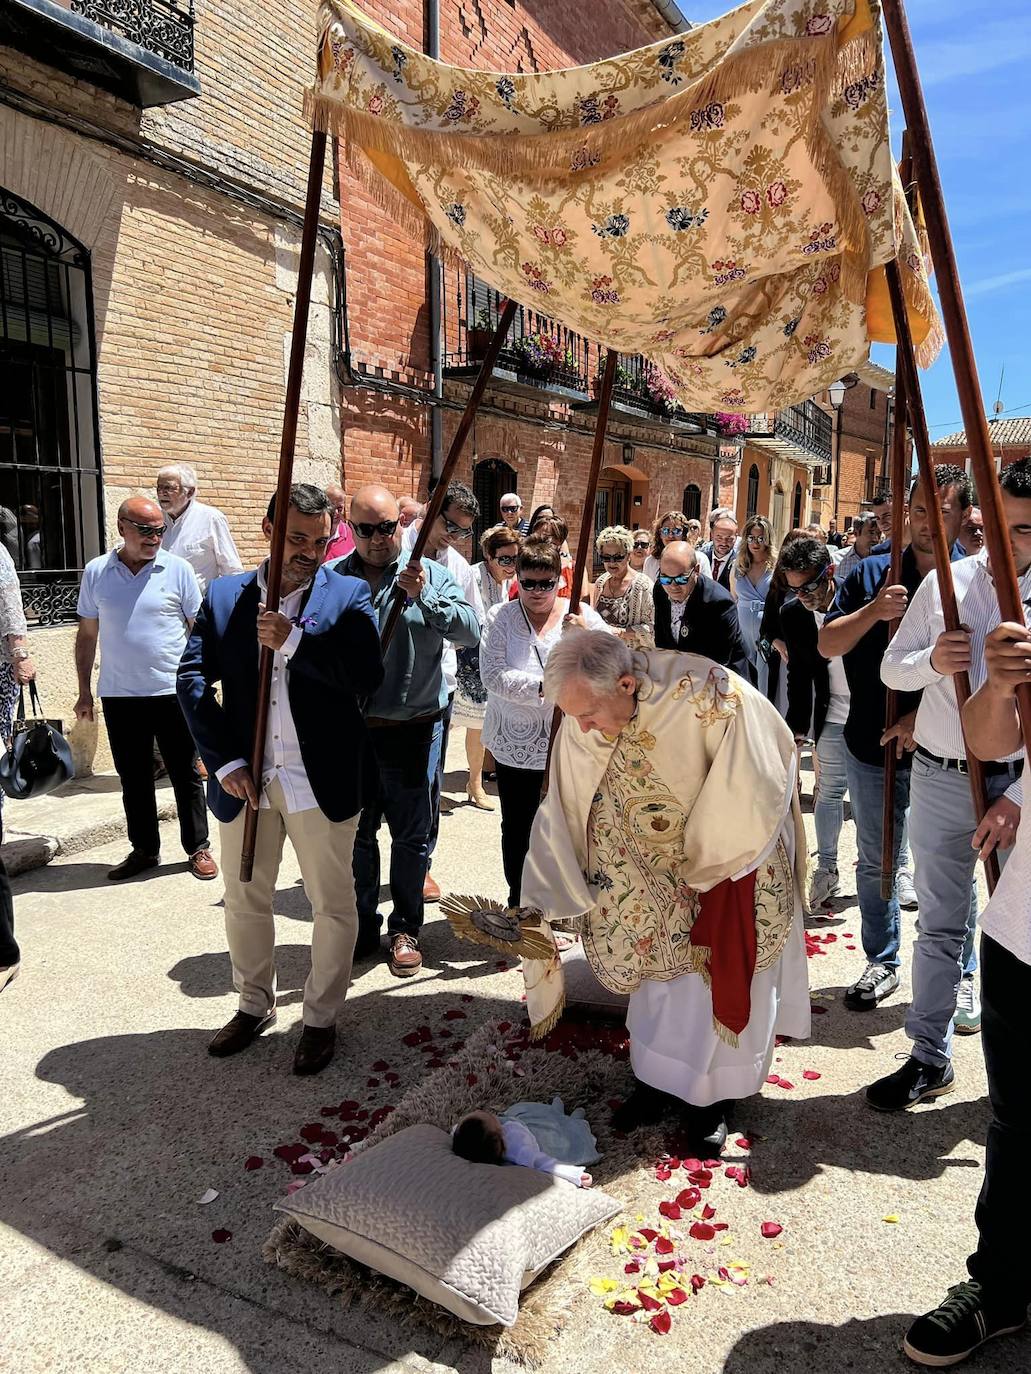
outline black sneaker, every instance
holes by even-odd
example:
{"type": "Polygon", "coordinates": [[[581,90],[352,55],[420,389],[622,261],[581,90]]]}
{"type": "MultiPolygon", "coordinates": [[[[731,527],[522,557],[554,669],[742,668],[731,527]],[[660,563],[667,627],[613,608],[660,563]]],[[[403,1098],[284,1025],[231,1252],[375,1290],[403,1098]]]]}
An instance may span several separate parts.
{"type": "Polygon", "coordinates": [[[964,1281],[950,1288],[947,1296],[935,1310],[916,1319],[903,1340],[903,1350],[910,1359],[923,1366],[944,1367],[960,1363],[989,1339],[1019,1331],[1026,1325],[1027,1306],[1003,1309],[986,1300],[985,1291],[978,1282],[964,1281]]]}
{"type": "Polygon", "coordinates": [[[849,1010],[863,1011],[873,1009],[877,1004],[896,990],[899,985],[899,978],[896,970],[880,963],[869,962],[862,976],[845,992],[844,1003],[849,1010]]]}
{"type": "Polygon", "coordinates": [[[928,1066],[914,1057],[899,1055],[906,1060],[899,1070],[878,1080],[866,1090],[866,1099],[869,1105],[880,1111],[901,1111],[921,1101],[941,1096],[954,1089],[954,1073],[951,1062],[941,1067],[928,1066]]]}

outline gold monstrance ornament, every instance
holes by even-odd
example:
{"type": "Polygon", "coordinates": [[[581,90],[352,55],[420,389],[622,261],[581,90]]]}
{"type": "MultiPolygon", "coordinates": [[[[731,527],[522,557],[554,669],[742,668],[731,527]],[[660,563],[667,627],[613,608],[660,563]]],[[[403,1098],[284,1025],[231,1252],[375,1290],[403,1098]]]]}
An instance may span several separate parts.
{"type": "Polygon", "coordinates": [[[487,945],[502,952],[536,960],[551,960],[556,953],[555,940],[542,912],[534,908],[505,907],[492,898],[451,894],[441,899],[441,909],[458,937],[483,945],[487,945]]]}

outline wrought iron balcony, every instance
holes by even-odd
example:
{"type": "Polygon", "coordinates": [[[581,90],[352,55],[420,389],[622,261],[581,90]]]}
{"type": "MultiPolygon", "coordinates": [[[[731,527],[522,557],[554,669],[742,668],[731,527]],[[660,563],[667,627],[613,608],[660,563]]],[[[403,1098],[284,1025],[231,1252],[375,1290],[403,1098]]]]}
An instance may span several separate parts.
{"type": "Polygon", "coordinates": [[[0,41],[82,81],[101,87],[140,107],[166,104],[200,95],[200,85],[194,73],[194,0],[5,0],[0,7],[0,41]]]}
{"type": "MultiPolygon", "coordinates": [[[[617,365],[612,402],[614,409],[632,415],[634,419],[678,427],[686,426],[704,433],[713,428],[712,418],[706,414],[686,412],[673,398],[668,390],[661,373],[643,356],[639,355],[620,355],[617,365]]],[[[599,347],[595,372],[594,390],[597,395],[605,360],[599,347]]]]}
{"type": "Polygon", "coordinates": [[[806,463],[811,466],[830,462],[832,455],[832,421],[830,415],[810,399],[773,413],[767,412],[750,416],[750,428],[744,436],[746,441],[773,448],[794,461],[806,463]]]}

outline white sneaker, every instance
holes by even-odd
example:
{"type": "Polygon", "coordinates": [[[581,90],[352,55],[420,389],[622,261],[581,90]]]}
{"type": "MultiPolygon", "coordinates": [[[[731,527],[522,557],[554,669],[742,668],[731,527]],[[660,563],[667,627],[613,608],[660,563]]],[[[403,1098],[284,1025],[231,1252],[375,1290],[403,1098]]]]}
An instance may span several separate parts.
{"type": "Polygon", "coordinates": [[[954,1017],[954,1029],[957,1034],[975,1034],[981,1031],[981,1006],[972,974],[961,978],[954,1017]]]}
{"type": "Polygon", "coordinates": [[[917,910],[919,905],[917,896],[911,872],[906,869],[899,869],[896,878],[896,889],[900,907],[905,910],[917,910]]]}
{"type": "Polygon", "coordinates": [[[812,877],[809,895],[809,905],[812,910],[825,905],[840,892],[840,883],[837,869],[817,868],[812,877]]]}
{"type": "Polygon", "coordinates": [[[20,962],[4,968],[0,968],[0,993],[18,976],[20,970],[20,962]]]}

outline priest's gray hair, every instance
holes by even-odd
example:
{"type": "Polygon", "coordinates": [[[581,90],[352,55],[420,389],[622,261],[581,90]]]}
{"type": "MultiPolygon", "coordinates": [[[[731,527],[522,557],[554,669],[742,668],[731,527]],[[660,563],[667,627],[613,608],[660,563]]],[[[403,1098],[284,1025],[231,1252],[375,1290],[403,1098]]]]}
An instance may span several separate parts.
{"type": "Polygon", "coordinates": [[[198,488],[198,480],[194,469],[186,464],[170,464],[162,467],[157,475],[158,482],[164,476],[174,477],[179,483],[183,490],[195,495],[198,488]]]}
{"type": "Polygon", "coordinates": [[[571,678],[579,678],[600,697],[615,695],[618,679],[633,672],[633,654],[628,645],[616,635],[602,630],[571,629],[563,634],[550,653],[544,671],[544,694],[550,700],[556,702],[571,678]]]}

